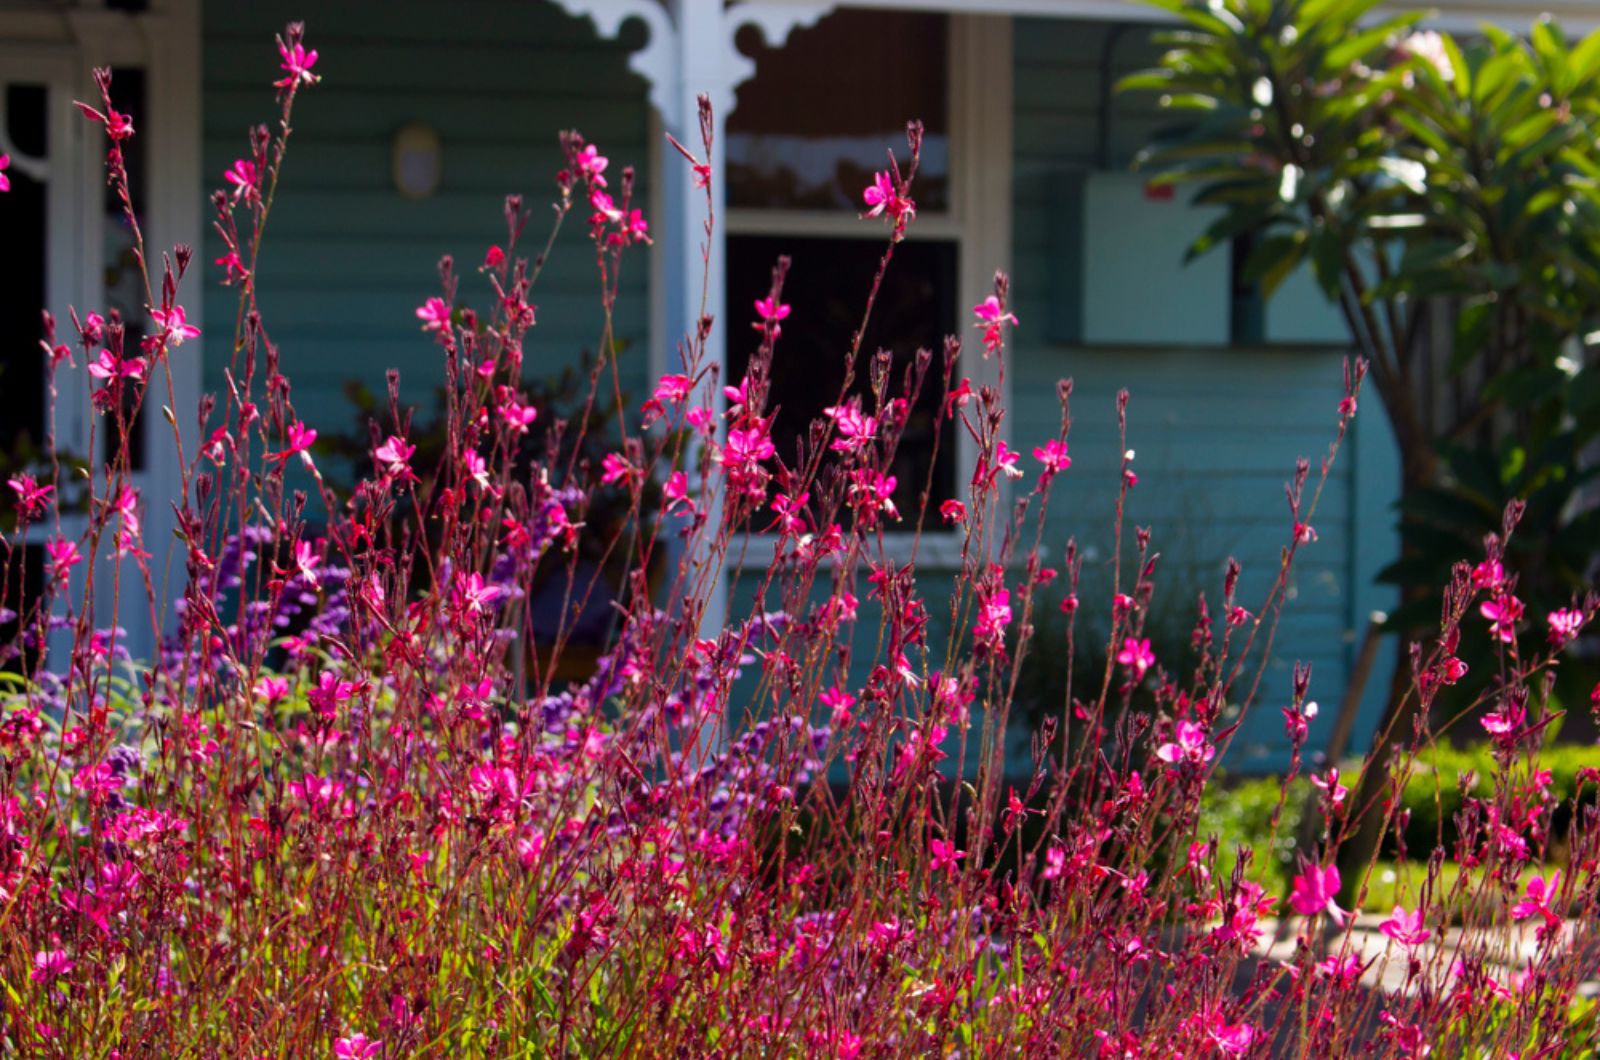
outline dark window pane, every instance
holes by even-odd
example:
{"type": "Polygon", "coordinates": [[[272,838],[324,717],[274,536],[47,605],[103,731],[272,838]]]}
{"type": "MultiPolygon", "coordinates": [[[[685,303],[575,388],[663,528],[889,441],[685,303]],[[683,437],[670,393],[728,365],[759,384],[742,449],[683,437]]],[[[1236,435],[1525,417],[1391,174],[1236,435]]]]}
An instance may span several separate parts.
{"type": "MultiPolygon", "coordinates": [[[[14,159],[7,172],[12,190],[0,196],[0,243],[5,247],[0,256],[0,471],[9,471],[17,462],[32,460],[43,440],[44,359],[39,344],[41,336],[41,310],[45,303],[46,237],[46,187],[23,173],[14,159]]],[[[11,85],[6,88],[1,116],[16,151],[35,157],[46,156],[46,90],[41,86],[11,85]]]]}
{"type": "Polygon", "coordinates": [[[756,75],[740,86],[726,127],[730,203],[735,207],[862,210],[861,191],[887,163],[886,151],[892,148],[903,163],[906,158],[905,125],[912,118],[924,122],[925,136],[921,167],[912,195],[923,213],[949,209],[948,19],[941,15],[875,11],[843,11],[828,16],[809,29],[796,30],[780,48],[767,47],[756,32],[747,28],[738,39],[742,52],[756,61],[756,75]]]}
{"type": "MultiPolygon", "coordinates": [[[[755,317],[753,302],[768,293],[772,266],[781,254],[792,258],[782,297],[792,308],[775,351],[768,408],[779,408],[771,435],[779,455],[790,467],[811,423],[839,399],[846,358],[885,244],[880,240],[750,236],[730,236],[727,240],[729,380],[742,379],[757,342],[756,333],[741,326],[755,317]]],[[[927,528],[939,526],[937,506],[954,494],[956,436],[946,429],[936,458],[933,450],[935,428],[943,397],[943,341],[956,327],[957,245],[948,241],[911,241],[898,246],[861,349],[852,394],[869,394],[871,358],[879,348],[890,348],[895,358],[888,396],[902,396],[902,380],[918,349],[932,350],[935,355],[896,452],[892,473],[899,481],[893,500],[904,519],[889,529],[913,529],[919,496],[933,471],[927,528]]]]}
{"type": "MultiPolygon", "coordinates": [[[[128,325],[124,356],[136,354],[140,340],[148,332],[145,320],[145,296],[132,230],[116,193],[108,187],[105,203],[105,308],[118,310],[128,325]]],[[[148,170],[145,149],[151,122],[147,99],[145,71],[135,68],[115,68],[112,81],[112,105],[120,112],[130,115],[139,134],[123,143],[133,208],[142,228],[146,225],[145,200],[148,170]]],[[[143,470],[146,465],[146,435],[155,419],[150,415],[148,398],[140,407],[129,427],[129,465],[132,470],[143,470]]],[[[114,460],[121,443],[114,433],[114,423],[106,420],[107,460],[114,460]]],[[[152,267],[152,280],[159,280],[159,260],[152,267]]],[[[148,377],[153,383],[159,375],[153,370],[148,377]]]]}

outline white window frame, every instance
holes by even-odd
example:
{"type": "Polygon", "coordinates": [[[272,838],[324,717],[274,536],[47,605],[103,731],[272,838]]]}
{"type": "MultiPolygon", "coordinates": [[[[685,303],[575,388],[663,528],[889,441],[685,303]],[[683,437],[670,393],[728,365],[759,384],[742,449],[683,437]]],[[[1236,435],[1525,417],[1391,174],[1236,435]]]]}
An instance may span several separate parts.
{"type": "MultiPolygon", "coordinates": [[[[153,272],[161,267],[159,256],[181,242],[198,251],[180,293],[190,323],[203,327],[202,294],[208,271],[199,253],[205,205],[200,171],[200,0],[152,0],[147,11],[132,13],[109,10],[94,4],[47,8],[0,8],[0,82],[43,83],[50,89],[46,305],[57,320],[59,340],[74,346],[68,306],[83,313],[103,306],[105,137],[70,105],[74,99],[100,104],[91,71],[98,66],[137,67],[145,70],[147,115],[133,117],[147,154],[144,230],[153,272]]],[[[166,404],[165,383],[150,393],[146,422],[148,464],[133,476],[145,506],[144,537],[161,606],[178,596],[185,567],[174,550],[172,502],[181,490],[175,452],[159,407],[166,404]]],[[[57,376],[57,445],[64,449],[87,454],[90,418],[88,381],[80,358],[77,370],[64,366],[57,376]]],[[[202,383],[201,345],[194,342],[171,356],[176,409],[187,446],[195,444],[193,415],[202,383]]],[[[152,659],[157,646],[137,573],[129,563],[121,576],[132,581],[114,620],[129,632],[124,644],[136,659],[152,659]]],[[[97,578],[97,620],[103,625],[112,622],[110,578],[97,578]]],[[[84,530],[84,516],[63,517],[61,532],[72,537],[84,530]]],[[[54,536],[54,524],[31,527],[26,541],[35,544],[54,536]]],[[[74,599],[81,593],[82,568],[72,586],[74,599]]]]}
{"type": "MultiPolygon", "coordinates": [[[[971,324],[970,308],[991,294],[996,270],[1009,272],[1011,253],[1012,143],[1012,25],[1010,17],[949,14],[948,97],[951,199],[947,211],[919,213],[907,232],[906,241],[954,242],[958,261],[956,328],[964,330],[956,378],[971,377],[974,386],[987,385],[1000,389],[1001,408],[1010,408],[1010,372],[1002,378],[997,361],[983,358],[971,324]]],[[[726,210],[726,235],[864,238],[863,222],[855,212],[745,207],[726,210]]],[[[919,565],[931,569],[957,569],[961,565],[961,536],[933,524],[922,531],[916,554],[919,565]]],[[[954,488],[957,497],[964,497],[978,460],[977,446],[964,430],[945,430],[945,444],[955,444],[954,488]]],[[[908,527],[884,530],[885,554],[894,561],[908,561],[918,531],[908,527]]]]}

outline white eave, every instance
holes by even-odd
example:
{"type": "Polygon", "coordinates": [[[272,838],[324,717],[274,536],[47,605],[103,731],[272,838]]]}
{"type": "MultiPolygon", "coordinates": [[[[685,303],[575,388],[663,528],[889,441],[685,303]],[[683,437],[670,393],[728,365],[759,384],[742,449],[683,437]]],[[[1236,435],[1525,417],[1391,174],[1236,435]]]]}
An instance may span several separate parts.
{"type": "MultiPolygon", "coordinates": [[[[1533,21],[1547,13],[1572,33],[1586,32],[1600,26],[1600,4],[1588,0],[1451,0],[1431,5],[1391,4],[1384,9],[1391,12],[1422,9],[1431,12],[1427,22],[1432,27],[1454,31],[1469,31],[1486,22],[1511,32],[1526,33],[1533,21]]],[[[1046,17],[1101,20],[1166,22],[1173,20],[1170,12],[1136,0],[853,0],[846,6],[975,14],[1046,17]]],[[[765,8],[790,9],[807,6],[802,0],[742,0],[735,8],[758,9],[765,8]]]]}

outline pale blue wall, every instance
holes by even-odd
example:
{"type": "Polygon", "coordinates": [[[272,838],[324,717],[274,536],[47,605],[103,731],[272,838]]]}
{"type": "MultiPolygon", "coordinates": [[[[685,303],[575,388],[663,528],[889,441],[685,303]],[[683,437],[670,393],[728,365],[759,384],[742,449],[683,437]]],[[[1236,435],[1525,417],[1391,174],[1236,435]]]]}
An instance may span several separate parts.
{"type": "MultiPolygon", "coordinates": [[[[1110,29],[1106,24],[1019,19],[1015,28],[1014,290],[1017,316],[1012,435],[1025,450],[1053,433],[1060,418],[1054,383],[1063,376],[1074,377],[1073,468],[1055,504],[1050,536],[1059,544],[1070,534],[1108,556],[1118,454],[1113,396],[1121,386],[1131,390],[1130,438],[1142,484],[1134,491],[1129,520],[1153,528],[1168,585],[1199,584],[1216,601],[1226,558],[1236,556],[1245,567],[1242,600],[1258,599],[1276,574],[1289,526],[1283,487],[1300,455],[1312,460],[1313,475],[1335,432],[1343,354],[1337,346],[1197,347],[1174,344],[1090,348],[1071,341],[1085,266],[1076,196],[1090,173],[1127,170],[1133,154],[1163,122],[1148,96],[1113,99],[1108,158],[1101,154],[1102,60],[1110,29]]],[[[1368,388],[1356,437],[1345,445],[1314,521],[1321,539],[1302,553],[1261,701],[1241,732],[1230,764],[1242,769],[1276,766],[1285,755],[1280,705],[1286,701],[1289,669],[1297,659],[1314,665],[1312,696],[1324,707],[1311,743],[1318,747],[1331,724],[1367,613],[1390,597],[1372,586],[1372,575],[1396,552],[1390,505],[1398,489],[1395,450],[1375,392],[1368,388]]],[[[1133,30],[1116,41],[1112,66],[1116,77],[1138,67],[1154,55],[1145,30],[1133,30]]],[[[1388,678],[1381,664],[1369,688],[1357,741],[1364,741],[1388,678]]],[[[1171,291],[1130,289],[1124,296],[1154,313],[1170,311],[1171,291]]]]}
{"type": "MultiPolygon", "coordinates": [[[[489,244],[504,242],[504,195],[520,191],[531,213],[525,247],[531,252],[548,234],[560,129],[576,128],[611,157],[613,176],[630,162],[643,174],[647,167],[648,108],[643,81],[625,68],[630,35],[621,43],[597,38],[590,23],[535,0],[415,0],[317,5],[209,1],[203,28],[204,169],[208,182],[220,187],[224,168],[247,152],[247,128],[277,118],[270,83],[281,75],[272,36],[291,18],[307,18],[307,42],[321,53],[316,69],[324,81],[300,96],[283,184],[271,220],[259,282],[265,321],[282,354],[301,416],[321,428],[347,429],[353,420],[341,386],[359,377],[381,396],[387,367],[401,368],[403,401],[428,404],[443,369],[437,349],[419,329],[413,309],[438,290],[436,266],[441,254],[454,254],[463,277],[462,301],[482,308],[493,297],[476,270],[489,244]],[[393,190],[390,141],[396,128],[414,120],[432,125],[442,138],[443,174],[435,197],[409,202],[393,190]]],[[[533,295],[540,319],[526,350],[530,374],[552,372],[598,342],[602,318],[582,205],[571,215],[551,262],[533,295]]],[[[628,346],[622,361],[626,384],[637,394],[646,373],[648,254],[634,254],[619,301],[618,336],[628,346]]],[[[220,389],[236,310],[233,292],[207,284],[207,390],[220,389]]],[[[209,262],[222,252],[213,234],[204,254],[209,281],[219,273],[209,262]]]]}
{"type": "MultiPolygon", "coordinates": [[[[307,29],[325,81],[303,97],[260,281],[264,310],[306,420],[342,430],[351,420],[341,385],[356,377],[380,391],[385,368],[402,368],[405,400],[425,403],[440,372],[438,353],[416,326],[413,308],[435,291],[434,268],[441,253],[455,254],[480,305],[475,269],[487,244],[502,239],[501,202],[508,190],[526,194],[535,239],[544,232],[559,129],[575,127],[600,144],[616,166],[647,159],[648,113],[643,82],[625,69],[628,33],[622,43],[598,40],[589,24],[533,0],[404,1],[380,5],[339,5],[314,14],[307,29]],[[403,200],[390,184],[390,136],[409,120],[432,124],[443,139],[444,175],[438,195],[422,203],[403,200]]],[[[1083,270],[1080,188],[1090,173],[1121,170],[1162,121],[1146,99],[1114,98],[1107,140],[1101,138],[1102,62],[1109,26],[1060,20],[1018,20],[1015,30],[1015,308],[1023,323],[1015,334],[1010,440],[1025,452],[1056,430],[1055,380],[1075,377],[1074,467],[1058,491],[1047,545],[1056,559],[1069,533],[1106,557],[1117,460],[1113,396],[1122,385],[1133,391],[1130,436],[1141,477],[1129,521],[1154,528],[1169,593],[1203,584],[1215,595],[1229,554],[1246,564],[1245,599],[1255,598],[1274,574],[1287,526],[1282,486],[1298,456],[1319,460],[1333,434],[1342,352],[1335,348],[1086,347],[1070,340],[1079,322],[1083,270]]],[[[1355,438],[1348,444],[1315,521],[1321,538],[1304,556],[1261,706],[1240,737],[1235,766],[1265,769],[1282,759],[1278,705],[1286,694],[1288,668],[1297,658],[1315,665],[1314,692],[1330,725],[1364,616],[1387,599],[1370,581],[1394,550],[1389,504],[1397,486],[1394,453],[1375,393],[1369,393],[1355,438]]],[[[274,117],[269,82],[279,75],[271,37],[295,11],[280,2],[244,5],[211,1],[205,9],[204,148],[208,179],[244,153],[246,127],[274,117]]],[[[535,297],[541,317],[528,353],[532,370],[555,370],[595,343],[601,325],[594,276],[580,218],[568,228],[535,297]]],[[[647,278],[641,254],[623,286],[618,323],[626,386],[642,392],[646,374],[647,278]]],[[[219,389],[234,306],[232,293],[212,285],[207,290],[207,389],[219,389]]],[[[1142,29],[1123,33],[1113,54],[1116,75],[1138,66],[1151,54],[1142,29]]],[[[1136,291],[1129,295],[1171,311],[1173,292],[1136,291]]],[[[936,573],[925,584],[936,627],[943,620],[936,573]]],[[[1387,683],[1380,665],[1372,693],[1387,683]]],[[[211,238],[205,261],[221,252],[211,238]]]]}

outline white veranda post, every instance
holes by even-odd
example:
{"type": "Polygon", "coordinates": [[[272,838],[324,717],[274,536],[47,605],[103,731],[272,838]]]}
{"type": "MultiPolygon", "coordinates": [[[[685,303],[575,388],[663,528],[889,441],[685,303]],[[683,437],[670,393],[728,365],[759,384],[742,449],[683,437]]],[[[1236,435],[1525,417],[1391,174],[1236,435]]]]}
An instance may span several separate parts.
{"type": "MultiPolygon", "coordinates": [[[[157,288],[163,259],[177,243],[198,247],[204,229],[200,137],[200,0],[153,0],[138,11],[121,11],[94,0],[40,5],[0,5],[0,150],[15,157],[18,172],[45,186],[45,304],[57,319],[63,341],[71,341],[68,306],[82,314],[108,308],[108,236],[117,222],[107,214],[102,166],[105,150],[103,135],[72,108],[72,100],[97,100],[91,69],[103,66],[128,74],[142,70],[145,88],[142,112],[133,116],[148,162],[141,189],[145,205],[141,220],[157,288]],[[34,158],[9,143],[3,99],[7,84],[43,89],[49,133],[45,157],[34,158]]],[[[147,412],[135,429],[144,431],[146,457],[131,477],[144,509],[143,527],[161,622],[182,587],[185,571],[181,550],[174,545],[172,509],[182,490],[176,450],[161,408],[169,403],[163,371],[147,398],[147,412]]],[[[102,548],[96,575],[96,624],[123,626],[129,635],[118,642],[138,661],[152,660],[158,648],[141,580],[131,560],[120,564],[124,586],[112,616],[112,566],[102,548]]],[[[59,374],[55,424],[58,449],[67,454],[90,455],[89,382],[81,364],[59,374]]],[[[194,416],[201,384],[201,345],[195,341],[171,353],[172,407],[183,428],[185,447],[194,452],[194,416]]],[[[203,327],[200,292],[204,269],[197,259],[179,293],[190,323],[203,327]]],[[[61,533],[71,540],[81,534],[86,520],[75,512],[62,517],[61,533]]],[[[53,526],[30,527],[29,544],[40,544],[56,532],[53,526]]],[[[77,601],[83,590],[85,567],[78,567],[68,597],[77,601]]],[[[52,659],[64,666],[66,634],[53,643],[52,659]]]]}
{"type": "MultiPolygon", "coordinates": [[[[650,40],[630,57],[630,66],[648,80],[650,99],[665,129],[692,151],[701,151],[698,98],[704,93],[711,102],[713,142],[711,196],[719,223],[703,252],[706,191],[695,186],[690,167],[671,151],[663,153],[661,171],[650,176],[662,183],[662,215],[655,226],[663,249],[657,265],[664,295],[663,332],[651,337],[652,369],[658,373],[676,370],[678,342],[694,334],[703,310],[719,318],[706,345],[706,358],[726,376],[726,321],[720,320],[725,279],[725,123],[738,85],[754,73],[754,62],[738,52],[733,39],[738,28],[756,25],[769,42],[782,42],[794,27],[813,24],[836,5],[830,0],[801,0],[725,6],[723,0],[670,0],[665,7],[656,0],[556,0],[570,13],[590,16],[601,34],[612,37],[632,18],[645,23],[650,40]]],[[[704,636],[714,636],[726,625],[729,587],[727,573],[719,563],[713,573],[715,588],[705,596],[699,625],[704,636]]],[[[719,386],[713,392],[714,411],[721,412],[723,401],[719,386]]],[[[711,526],[717,524],[719,511],[710,512],[711,526]]]]}

